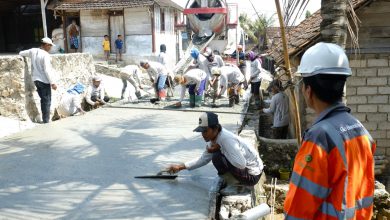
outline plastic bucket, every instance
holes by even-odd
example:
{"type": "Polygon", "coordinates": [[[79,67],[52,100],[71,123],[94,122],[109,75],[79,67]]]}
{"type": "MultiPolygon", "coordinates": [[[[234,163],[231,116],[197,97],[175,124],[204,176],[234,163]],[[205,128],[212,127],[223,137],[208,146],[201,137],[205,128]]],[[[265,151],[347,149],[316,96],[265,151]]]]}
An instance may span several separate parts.
{"type": "Polygon", "coordinates": [[[289,180],[290,176],[291,173],[289,169],[285,168],[281,168],[279,169],[280,179],[283,180],[289,180]]]}

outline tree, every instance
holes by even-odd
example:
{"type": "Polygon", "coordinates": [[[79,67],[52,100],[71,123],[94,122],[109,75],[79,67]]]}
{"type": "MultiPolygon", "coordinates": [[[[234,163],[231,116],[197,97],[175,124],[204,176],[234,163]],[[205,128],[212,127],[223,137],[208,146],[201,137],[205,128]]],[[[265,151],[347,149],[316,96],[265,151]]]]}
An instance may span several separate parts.
{"type": "Polygon", "coordinates": [[[270,27],[274,22],[273,16],[272,16],[268,18],[264,15],[263,14],[259,14],[258,18],[254,21],[251,20],[246,13],[242,13],[239,17],[239,21],[241,26],[253,43],[258,44],[259,49],[262,50],[266,47],[267,43],[266,37],[266,33],[267,27],[270,27]],[[259,40],[263,38],[263,41],[259,40]]]}
{"type": "Polygon", "coordinates": [[[347,24],[348,20],[347,15],[347,4],[349,0],[321,0],[321,15],[323,19],[320,25],[321,33],[321,41],[334,43],[339,45],[344,48],[345,48],[346,41],[348,32],[347,24]]]}
{"type": "Polygon", "coordinates": [[[310,17],[312,14],[308,9],[305,14],[305,17],[306,19],[310,17]]]}

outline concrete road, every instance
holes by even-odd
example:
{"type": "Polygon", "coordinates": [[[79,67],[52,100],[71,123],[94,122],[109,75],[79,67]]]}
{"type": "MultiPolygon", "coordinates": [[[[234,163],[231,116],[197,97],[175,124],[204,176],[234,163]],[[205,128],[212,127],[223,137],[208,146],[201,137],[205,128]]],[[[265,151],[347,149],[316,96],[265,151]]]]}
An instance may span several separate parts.
{"type": "MultiPolygon", "coordinates": [[[[208,193],[217,173],[211,164],[191,172],[185,171],[180,173],[181,177],[174,180],[157,180],[133,179],[137,175],[154,174],[170,163],[187,161],[200,155],[204,149],[205,144],[200,134],[191,131],[197,126],[199,113],[149,110],[111,109],[99,109],[85,115],[72,117],[45,125],[39,125],[34,128],[15,135],[0,139],[0,219],[171,219],[204,219],[208,216],[209,197],[208,193]]],[[[236,131],[240,115],[219,114],[221,123],[224,127],[236,131]]]]}

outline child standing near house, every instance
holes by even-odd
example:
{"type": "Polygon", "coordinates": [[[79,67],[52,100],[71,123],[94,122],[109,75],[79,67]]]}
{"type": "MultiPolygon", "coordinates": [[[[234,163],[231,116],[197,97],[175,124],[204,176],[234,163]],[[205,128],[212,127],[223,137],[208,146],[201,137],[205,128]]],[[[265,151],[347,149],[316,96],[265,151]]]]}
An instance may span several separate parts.
{"type": "Polygon", "coordinates": [[[105,60],[108,61],[110,54],[110,44],[109,37],[108,35],[104,35],[104,39],[102,44],[104,52],[105,60]]]}
{"type": "Polygon", "coordinates": [[[119,61],[123,61],[122,60],[123,44],[122,35],[118,35],[116,41],[115,40],[116,54],[116,62],[118,62],[118,54],[119,56],[119,61]]]}

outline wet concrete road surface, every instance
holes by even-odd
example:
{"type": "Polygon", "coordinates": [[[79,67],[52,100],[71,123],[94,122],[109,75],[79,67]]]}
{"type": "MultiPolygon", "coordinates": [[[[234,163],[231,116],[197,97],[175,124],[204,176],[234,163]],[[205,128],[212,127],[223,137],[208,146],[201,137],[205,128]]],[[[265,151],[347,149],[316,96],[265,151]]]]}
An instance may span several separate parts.
{"type": "MultiPolygon", "coordinates": [[[[190,172],[186,171],[181,172],[176,180],[161,180],[133,179],[138,175],[154,174],[170,163],[187,161],[200,155],[205,148],[205,144],[200,134],[191,131],[197,126],[199,112],[184,112],[126,109],[99,109],[82,116],[72,117],[45,125],[39,125],[34,128],[15,135],[0,139],[0,219],[192,219],[207,219],[209,204],[209,189],[215,180],[216,172],[212,164],[190,172]]],[[[224,127],[236,131],[240,115],[219,114],[221,123],[224,127]]]]}

